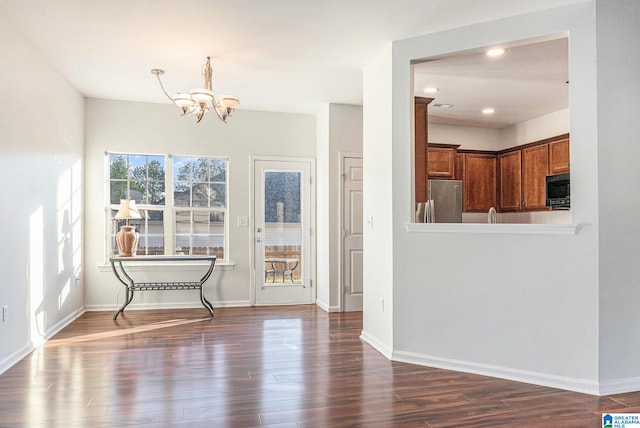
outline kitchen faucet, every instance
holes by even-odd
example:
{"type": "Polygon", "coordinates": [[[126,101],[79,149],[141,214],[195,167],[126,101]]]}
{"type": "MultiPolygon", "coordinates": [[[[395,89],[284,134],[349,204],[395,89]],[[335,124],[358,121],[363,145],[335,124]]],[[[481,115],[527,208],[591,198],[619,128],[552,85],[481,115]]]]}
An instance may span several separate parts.
{"type": "Polygon", "coordinates": [[[488,217],[487,222],[491,224],[493,224],[497,223],[497,215],[496,210],[493,206],[489,209],[488,213],[488,217]]]}

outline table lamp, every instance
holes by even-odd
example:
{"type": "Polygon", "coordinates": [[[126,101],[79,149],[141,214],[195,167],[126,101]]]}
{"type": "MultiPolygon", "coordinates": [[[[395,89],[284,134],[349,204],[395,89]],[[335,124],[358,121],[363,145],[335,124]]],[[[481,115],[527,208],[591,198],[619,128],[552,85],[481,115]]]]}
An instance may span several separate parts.
{"type": "Polygon", "coordinates": [[[125,199],[121,199],[118,211],[114,217],[117,220],[125,220],[125,225],[121,226],[120,230],[116,233],[115,237],[119,252],[119,256],[124,257],[130,257],[135,256],[139,239],[139,235],[135,230],[135,226],[129,225],[129,219],[140,219],[142,218],[135,204],[135,200],[125,199]]]}

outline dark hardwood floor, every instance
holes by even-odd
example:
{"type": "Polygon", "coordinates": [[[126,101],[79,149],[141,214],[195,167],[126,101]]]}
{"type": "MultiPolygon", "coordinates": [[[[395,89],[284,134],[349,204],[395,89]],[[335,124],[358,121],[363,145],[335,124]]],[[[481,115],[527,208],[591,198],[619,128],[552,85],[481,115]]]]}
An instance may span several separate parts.
{"type": "Polygon", "coordinates": [[[487,427],[492,426],[601,427],[602,412],[640,413],[640,393],[598,397],[527,384],[389,361],[372,348],[359,340],[362,323],[361,313],[328,314],[311,305],[249,308],[218,308],[213,319],[202,309],[151,311],[127,311],[114,323],[111,312],[86,313],[40,348],[0,376],[0,427],[286,427],[487,427]]]}

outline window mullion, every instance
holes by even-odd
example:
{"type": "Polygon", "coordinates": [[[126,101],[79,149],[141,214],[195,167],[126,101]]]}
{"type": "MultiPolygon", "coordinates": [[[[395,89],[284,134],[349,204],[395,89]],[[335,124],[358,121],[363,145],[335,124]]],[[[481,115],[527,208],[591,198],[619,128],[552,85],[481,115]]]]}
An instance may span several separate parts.
{"type": "Polygon", "coordinates": [[[173,156],[169,155],[166,155],[165,190],[165,205],[164,214],[165,254],[175,254],[175,217],[174,194],[173,190],[174,186],[173,161],[173,156]]]}

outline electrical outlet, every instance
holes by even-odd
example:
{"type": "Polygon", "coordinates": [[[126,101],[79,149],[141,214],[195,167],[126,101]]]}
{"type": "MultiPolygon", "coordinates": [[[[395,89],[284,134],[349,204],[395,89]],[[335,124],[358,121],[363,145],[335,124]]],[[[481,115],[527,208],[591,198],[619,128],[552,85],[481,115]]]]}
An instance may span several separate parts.
{"type": "Polygon", "coordinates": [[[383,313],[384,311],[384,298],[380,298],[379,302],[380,304],[380,308],[383,313]]]}
{"type": "Polygon", "coordinates": [[[3,306],[2,311],[2,322],[7,322],[8,320],[8,306],[3,306]]]}

